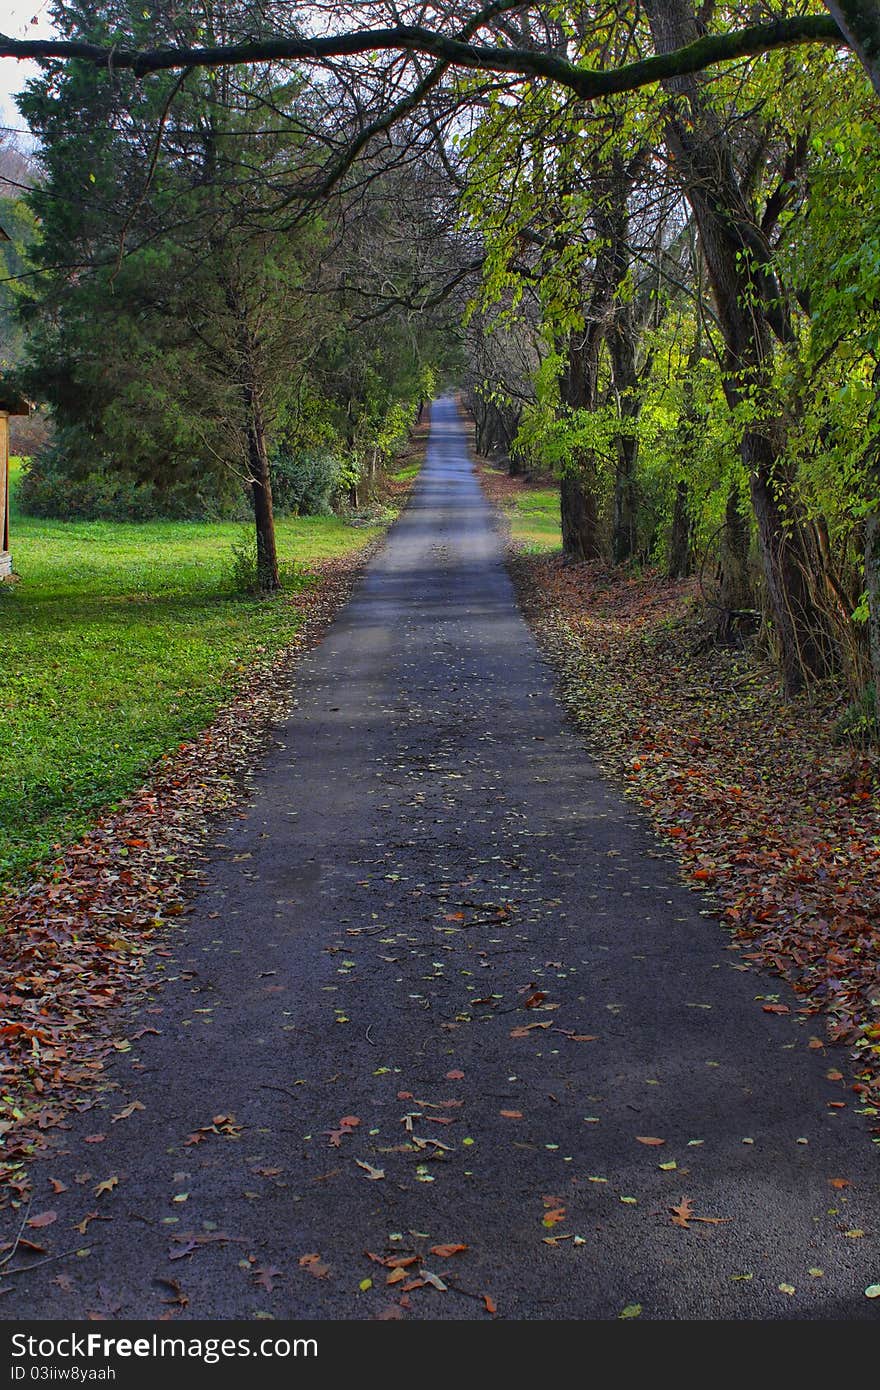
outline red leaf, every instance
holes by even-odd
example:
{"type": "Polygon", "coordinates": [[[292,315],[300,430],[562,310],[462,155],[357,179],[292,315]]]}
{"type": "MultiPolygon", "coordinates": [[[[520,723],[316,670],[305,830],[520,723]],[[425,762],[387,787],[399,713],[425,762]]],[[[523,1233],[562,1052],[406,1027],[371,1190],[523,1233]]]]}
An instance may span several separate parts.
{"type": "Polygon", "coordinates": [[[47,1211],[32,1217],[27,1222],[28,1227],[35,1229],[41,1229],[47,1227],[52,1224],[57,1220],[58,1213],[55,1211],[47,1211]]]}
{"type": "Polygon", "coordinates": [[[551,1028],[552,1024],[548,1022],[539,1022],[517,1027],[511,1030],[509,1036],[513,1038],[518,1038],[527,1037],[531,1031],[551,1028]]]}
{"type": "Polygon", "coordinates": [[[283,1277],[282,1271],[271,1265],[267,1267],[257,1267],[251,1271],[256,1283],[270,1293],[274,1290],[275,1282],[278,1278],[283,1277]]]}

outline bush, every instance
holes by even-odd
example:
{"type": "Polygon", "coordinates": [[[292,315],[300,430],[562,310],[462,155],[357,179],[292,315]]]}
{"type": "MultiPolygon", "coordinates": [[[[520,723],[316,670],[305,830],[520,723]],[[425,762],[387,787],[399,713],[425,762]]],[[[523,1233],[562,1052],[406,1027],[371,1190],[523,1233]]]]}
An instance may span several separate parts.
{"type": "Polygon", "coordinates": [[[316,450],[303,450],[293,453],[280,449],[274,449],[270,457],[271,477],[274,506],[279,515],[330,515],[333,511],[333,504],[342,484],[342,464],[338,457],[328,451],[316,450]]]}
{"type": "Polygon", "coordinates": [[[26,463],[18,485],[17,502],[23,513],[37,517],[70,520],[149,521],[158,519],[187,520],[244,519],[249,513],[248,499],[237,483],[226,496],[218,495],[216,476],[202,474],[194,460],[183,460],[174,480],[137,478],[111,460],[88,450],[81,431],[58,431],[50,443],[26,463]]]}
{"type": "MultiPolygon", "coordinates": [[[[258,597],[261,593],[258,577],[256,536],[254,526],[243,526],[238,538],[231,545],[230,579],[233,592],[244,597],[258,597]]],[[[310,577],[291,560],[279,561],[279,578],[283,589],[288,592],[307,587],[311,582],[310,577]]]]}
{"type": "Polygon", "coordinates": [[[876,696],[874,683],[869,683],[856,701],[850,704],[834,725],[833,740],[835,744],[855,743],[865,747],[880,739],[880,729],[876,715],[876,696]]]}

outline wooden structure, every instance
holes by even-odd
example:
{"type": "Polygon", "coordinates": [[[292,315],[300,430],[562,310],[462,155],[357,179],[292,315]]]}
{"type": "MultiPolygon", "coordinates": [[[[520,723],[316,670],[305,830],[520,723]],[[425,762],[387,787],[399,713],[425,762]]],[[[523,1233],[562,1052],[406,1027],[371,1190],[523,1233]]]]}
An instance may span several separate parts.
{"type": "Polygon", "coordinates": [[[9,418],[13,415],[28,415],[32,407],[27,400],[0,379],[0,543],[0,580],[8,578],[12,571],[9,534],[9,418]]]}

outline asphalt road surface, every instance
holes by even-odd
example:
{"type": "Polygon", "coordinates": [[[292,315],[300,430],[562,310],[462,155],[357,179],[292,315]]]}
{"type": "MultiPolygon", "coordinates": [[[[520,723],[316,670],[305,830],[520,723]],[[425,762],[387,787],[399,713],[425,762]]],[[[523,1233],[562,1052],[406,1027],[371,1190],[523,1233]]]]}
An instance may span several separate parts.
{"type": "Polygon", "coordinates": [[[864,1288],[880,1281],[878,1151],[848,1083],[828,1079],[841,1057],[808,1046],[821,1021],[763,1012],[761,996],[795,1002],[775,978],[746,969],[700,898],[685,888],[644,821],[598,773],[564,719],[548,672],[517,610],[497,533],[469,462],[463,426],[452,400],[435,403],[428,458],[410,506],[327,639],[298,669],[298,704],[259,776],[247,815],[221,836],[196,910],[181,926],[167,983],[132,1050],[113,1065],[116,1088],[73,1124],[61,1153],[37,1165],[35,1207],[59,1212],[45,1238],[52,1253],[72,1253],[14,1279],[0,1302],[2,1317],[377,1318],[605,1319],[641,1304],[642,1319],[876,1318],[864,1288]],[[119,1183],[96,1197],[95,1186],[114,1175],[119,1183]]]}

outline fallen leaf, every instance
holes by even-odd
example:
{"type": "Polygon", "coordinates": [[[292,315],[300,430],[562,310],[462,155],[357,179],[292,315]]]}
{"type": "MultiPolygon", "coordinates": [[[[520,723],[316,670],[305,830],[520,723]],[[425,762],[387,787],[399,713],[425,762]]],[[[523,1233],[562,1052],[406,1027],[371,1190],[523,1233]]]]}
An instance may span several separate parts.
{"type": "Polygon", "coordinates": [[[433,1254],[442,1259],[449,1258],[457,1254],[465,1252],[469,1248],[466,1244],[456,1243],[450,1244],[439,1244],[431,1247],[429,1253],[433,1254]]]}
{"type": "Polygon", "coordinates": [[[358,1167],[365,1171],[368,1179],[374,1181],[384,1179],[385,1175],[384,1169],[372,1166],[370,1163],[359,1160],[355,1160],[358,1167]]]}
{"type": "Polygon", "coordinates": [[[550,1210],[544,1213],[542,1220],[542,1224],[547,1228],[551,1228],[565,1219],[566,1211],[564,1206],[556,1209],[550,1210]]]}
{"type": "Polygon", "coordinates": [[[113,1190],[119,1184],[119,1177],[113,1174],[111,1177],[99,1183],[95,1189],[95,1196],[100,1196],[113,1190]]]}
{"type": "Polygon", "coordinates": [[[446,1079],[456,1081],[464,1079],[464,1072],[457,1069],[456,1070],[452,1070],[446,1073],[446,1079]]]}
{"type": "Polygon", "coordinates": [[[188,1307],[190,1301],[188,1296],[183,1290],[178,1280],[163,1277],[159,1277],[156,1281],[171,1291],[172,1297],[167,1299],[163,1299],[163,1303],[169,1306],[178,1306],[184,1308],[188,1307]]]}
{"type": "Polygon", "coordinates": [[[642,1313],[643,1309],[641,1304],[630,1304],[623,1308],[618,1316],[620,1320],[627,1320],[639,1317],[642,1313]]]}
{"type": "Polygon", "coordinates": [[[58,1213],[55,1211],[46,1211],[28,1219],[27,1226],[33,1229],[42,1229],[54,1223],[57,1219],[58,1213]]]}
{"type": "MultiPolygon", "coordinates": [[[[277,1279],[284,1276],[282,1271],[271,1265],[267,1267],[257,1267],[252,1270],[252,1275],[257,1285],[269,1292],[273,1292],[277,1279]]],[[[315,1267],[310,1265],[310,1272],[315,1273],[315,1267]]],[[[315,1277],[324,1277],[320,1274],[315,1277]]]]}
{"type": "Polygon", "coordinates": [[[512,1119],[522,1119],[523,1117],[522,1112],[514,1110],[501,1110],[499,1113],[501,1117],[512,1119]]]}
{"type": "Polygon", "coordinates": [[[110,1123],[115,1123],[127,1118],[138,1111],[143,1111],[145,1108],[144,1104],[138,1100],[134,1100],[119,1112],[113,1115],[110,1123]]]}
{"type": "Polygon", "coordinates": [[[538,1029],[548,1029],[552,1027],[551,1022],[538,1022],[517,1027],[511,1030],[509,1036],[512,1038],[518,1038],[527,1037],[531,1031],[538,1029]]]}

